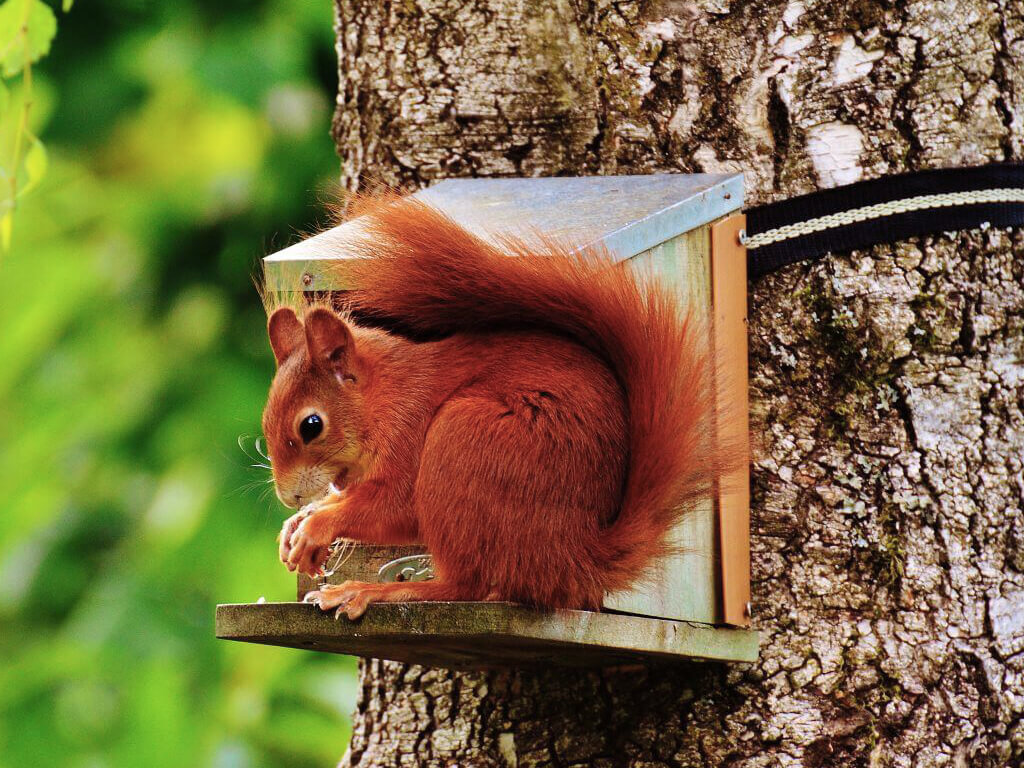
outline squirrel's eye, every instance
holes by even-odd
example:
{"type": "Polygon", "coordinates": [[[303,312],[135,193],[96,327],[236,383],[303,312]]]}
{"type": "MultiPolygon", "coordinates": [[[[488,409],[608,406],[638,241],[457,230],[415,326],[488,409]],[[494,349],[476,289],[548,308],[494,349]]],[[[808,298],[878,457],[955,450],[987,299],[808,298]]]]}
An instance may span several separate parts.
{"type": "Polygon", "coordinates": [[[299,432],[303,442],[307,444],[320,435],[323,429],[323,422],[319,415],[314,413],[305,418],[300,424],[299,428],[299,432]]]}

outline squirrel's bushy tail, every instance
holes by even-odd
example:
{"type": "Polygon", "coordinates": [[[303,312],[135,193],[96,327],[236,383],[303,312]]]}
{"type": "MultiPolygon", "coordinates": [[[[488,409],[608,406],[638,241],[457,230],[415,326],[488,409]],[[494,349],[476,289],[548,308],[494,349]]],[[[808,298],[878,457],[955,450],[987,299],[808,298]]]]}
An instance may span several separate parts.
{"type": "Polygon", "coordinates": [[[613,266],[608,256],[593,252],[582,254],[548,243],[537,247],[506,238],[497,247],[472,235],[438,210],[413,198],[395,198],[363,204],[364,236],[345,250],[370,258],[345,261],[344,271],[353,288],[351,307],[425,333],[472,331],[525,326],[552,330],[572,337],[608,361],[626,392],[630,432],[627,479],[620,511],[614,523],[602,533],[595,556],[605,563],[606,591],[622,590],[643,575],[654,559],[670,550],[666,534],[697,498],[709,492],[718,473],[711,429],[710,364],[707,354],[706,329],[683,310],[666,288],[640,281],[627,268],[613,266]]]}

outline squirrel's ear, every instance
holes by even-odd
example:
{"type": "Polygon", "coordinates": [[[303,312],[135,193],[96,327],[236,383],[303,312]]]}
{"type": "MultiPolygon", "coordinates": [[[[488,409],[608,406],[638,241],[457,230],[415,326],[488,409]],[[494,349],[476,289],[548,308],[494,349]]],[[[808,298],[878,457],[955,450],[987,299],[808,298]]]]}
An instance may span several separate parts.
{"type": "Polygon", "coordinates": [[[348,358],[351,351],[353,339],[349,327],[335,314],[326,308],[316,308],[305,317],[305,331],[307,348],[311,359],[335,369],[346,370],[348,366],[348,358]]]}
{"type": "Polygon", "coordinates": [[[292,354],[297,350],[304,340],[303,328],[295,313],[291,308],[284,307],[275,311],[271,316],[268,322],[268,333],[271,345],[278,367],[292,354]]]}

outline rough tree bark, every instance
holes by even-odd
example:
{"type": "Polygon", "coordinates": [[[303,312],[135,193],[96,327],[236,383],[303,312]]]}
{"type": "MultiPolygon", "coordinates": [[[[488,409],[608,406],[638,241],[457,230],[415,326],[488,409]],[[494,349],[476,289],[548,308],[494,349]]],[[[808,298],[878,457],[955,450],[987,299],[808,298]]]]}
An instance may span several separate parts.
{"type": "MultiPolygon", "coordinates": [[[[753,477],[753,562],[755,625],[762,633],[761,661],[752,665],[695,665],[625,671],[462,674],[375,661],[364,664],[347,765],[692,766],[1007,766],[1024,758],[1024,235],[985,229],[906,241],[790,268],[750,285],[751,391],[757,445],[753,477]]],[[[743,170],[751,204],[910,169],[1021,159],[1024,152],[1024,6],[1012,0],[665,0],[337,0],[340,88],[334,131],[349,188],[366,176],[412,187],[450,176],[590,174],[743,170]]]]}

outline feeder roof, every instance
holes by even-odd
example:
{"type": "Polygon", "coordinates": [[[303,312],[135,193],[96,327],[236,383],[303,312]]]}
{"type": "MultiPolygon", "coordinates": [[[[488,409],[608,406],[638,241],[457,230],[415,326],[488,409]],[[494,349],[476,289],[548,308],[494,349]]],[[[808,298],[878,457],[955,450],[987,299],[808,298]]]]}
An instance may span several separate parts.
{"type": "MultiPolygon", "coordinates": [[[[486,240],[508,234],[527,239],[539,232],[560,242],[589,246],[600,243],[618,260],[626,259],[741,208],[743,201],[743,176],[738,174],[654,174],[650,175],[537,178],[462,179],[446,180],[413,195],[435,206],[470,231],[486,240]]],[[[268,280],[275,287],[296,289],[293,279],[299,265],[342,255],[346,238],[360,231],[357,218],[266,257],[268,280]]],[[[314,276],[314,283],[320,283],[319,270],[314,268],[302,272],[314,276]]],[[[306,281],[306,291],[325,287],[306,281]]]]}
{"type": "MultiPolygon", "coordinates": [[[[539,231],[559,241],[587,245],[602,243],[615,258],[625,259],[741,208],[743,201],[743,174],[679,173],[657,173],[644,176],[598,176],[542,178],[449,179],[417,192],[414,197],[430,203],[485,240],[504,234],[527,238],[539,231]]],[[[355,219],[265,258],[267,262],[317,258],[317,246],[340,243],[358,225],[355,219]]],[[[337,249],[324,249],[337,255],[337,249]]]]}
{"type": "Polygon", "coordinates": [[[536,230],[560,240],[587,245],[601,241],[616,258],[626,259],[677,235],[697,228],[742,206],[742,175],[709,175],[657,174],[642,176],[449,180],[421,192],[416,196],[442,209],[471,231],[485,237],[499,230],[512,234],[527,235],[536,230]]]}

